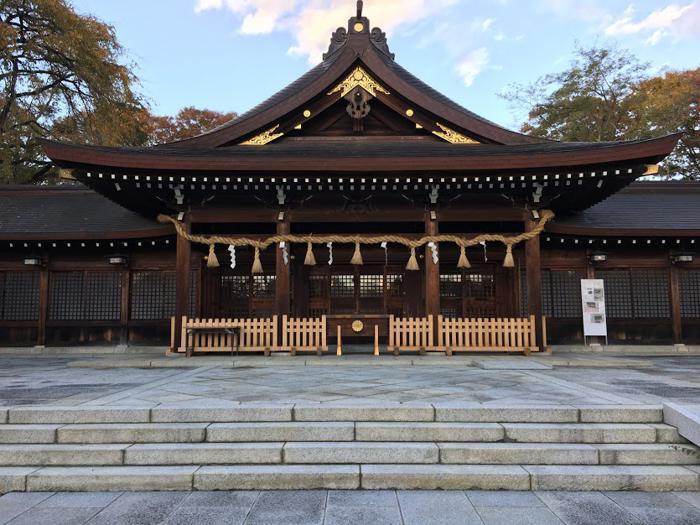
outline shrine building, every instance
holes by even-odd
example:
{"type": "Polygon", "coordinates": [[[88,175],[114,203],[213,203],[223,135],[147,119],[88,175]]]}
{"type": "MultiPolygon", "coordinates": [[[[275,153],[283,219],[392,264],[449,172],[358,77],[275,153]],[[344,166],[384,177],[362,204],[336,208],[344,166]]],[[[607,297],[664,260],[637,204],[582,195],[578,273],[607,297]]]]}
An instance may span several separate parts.
{"type": "Polygon", "coordinates": [[[239,352],[336,352],[336,344],[376,343],[382,352],[539,351],[551,345],[584,344],[581,279],[602,279],[604,286],[604,316],[609,344],[700,344],[700,263],[695,255],[700,234],[700,183],[636,181],[658,172],[658,164],[677,147],[678,135],[626,142],[560,143],[507,130],[454,103],[399,66],[381,29],[373,28],[360,7],[346,28],[336,30],[320,65],[231,123],[190,139],[148,148],[121,148],[43,141],[46,156],[80,183],[58,186],[12,186],[0,188],[0,344],[6,346],[118,344],[169,345],[172,351],[230,351],[235,336],[239,352]]]}

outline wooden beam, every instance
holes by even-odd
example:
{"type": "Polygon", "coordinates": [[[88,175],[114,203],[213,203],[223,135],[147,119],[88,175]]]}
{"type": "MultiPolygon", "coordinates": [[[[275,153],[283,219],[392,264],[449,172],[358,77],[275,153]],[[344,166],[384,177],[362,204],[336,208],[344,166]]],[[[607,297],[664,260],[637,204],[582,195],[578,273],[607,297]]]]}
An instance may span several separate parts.
{"type": "MultiPolygon", "coordinates": [[[[276,245],[276,285],[275,292],[276,312],[278,316],[291,315],[290,288],[291,283],[290,274],[291,260],[292,250],[291,245],[287,247],[290,259],[286,265],[285,263],[282,250],[276,245]]],[[[277,222],[277,235],[285,235],[290,233],[290,224],[286,214],[283,220],[277,222]]]]}
{"type": "Polygon", "coordinates": [[[120,344],[124,345],[128,344],[129,336],[129,330],[128,325],[129,321],[130,291],[130,270],[128,266],[121,271],[121,292],[120,325],[121,323],[120,332],[120,344]]]}
{"type": "MultiPolygon", "coordinates": [[[[440,263],[433,263],[432,249],[426,245],[425,250],[425,313],[426,317],[431,315],[435,316],[440,315],[440,263]]],[[[430,211],[426,214],[425,221],[425,231],[426,235],[438,235],[438,222],[437,217],[433,220],[430,215],[435,212],[430,211]]]]}
{"type": "MultiPolygon", "coordinates": [[[[526,268],[528,299],[528,314],[535,317],[536,329],[536,344],[540,350],[544,350],[544,340],[542,330],[542,317],[543,313],[542,306],[541,256],[540,243],[540,237],[538,236],[526,242],[525,253],[526,251],[526,268]]],[[[536,228],[537,222],[529,218],[525,222],[525,231],[528,232],[536,228]]]]}
{"type": "MultiPolygon", "coordinates": [[[[178,235],[176,249],[176,298],[175,319],[176,349],[181,348],[182,330],[182,317],[189,315],[189,305],[191,281],[191,243],[178,235]]],[[[191,232],[191,220],[188,212],[183,221],[183,226],[188,233],[191,232]]]]}

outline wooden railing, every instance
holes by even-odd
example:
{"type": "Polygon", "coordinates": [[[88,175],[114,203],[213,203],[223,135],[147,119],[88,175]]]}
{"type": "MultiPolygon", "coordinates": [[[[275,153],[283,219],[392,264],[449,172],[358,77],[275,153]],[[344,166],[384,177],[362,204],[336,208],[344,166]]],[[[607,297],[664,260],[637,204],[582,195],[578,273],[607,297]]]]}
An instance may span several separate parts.
{"type": "Polygon", "coordinates": [[[389,350],[397,354],[401,351],[412,351],[423,352],[429,350],[435,350],[434,341],[434,326],[433,315],[426,318],[398,318],[390,315],[389,332],[389,342],[388,346],[389,350]]]}
{"type": "MultiPolygon", "coordinates": [[[[183,316],[182,325],[182,343],[177,352],[185,353],[188,347],[194,352],[230,352],[237,349],[241,352],[263,352],[268,353],[280,350],[278,343],[278,316],[273,316],[272,318],[252,319],[190,319],[183,316]],[[227,329],[240,330],[240,344],[236,346],[235,335],[226,333],[227,329]]],[[[172,319],[173,327],[171,331],[171,337],[175,335],[174,324],[174,319],[172,319]]],[[[173,341],[171,347],[175,346],[173,341]]]]}
{"type": "Polygon", "coordinates": [[[438,348],[450,354],[454,352],[513,352],[517,351],[526,353],[537,352],[535,316],[528,318],[468,319],[451,319],[438,316],[438,348]]]}
{"type": "Polygon", "coordinates": [[[327,321],[325,315],[320,318],[289,318],[283,315],[282,322],[282,349],[296,354],[298,352],[314,352],[321,354],[328,351],[327,336],[327,321]]]}

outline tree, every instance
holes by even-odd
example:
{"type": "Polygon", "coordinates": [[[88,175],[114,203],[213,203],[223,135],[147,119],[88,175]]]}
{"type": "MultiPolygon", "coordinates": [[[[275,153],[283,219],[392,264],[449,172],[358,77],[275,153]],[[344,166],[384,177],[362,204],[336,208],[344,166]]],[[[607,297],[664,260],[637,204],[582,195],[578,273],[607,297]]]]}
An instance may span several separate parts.
{"type": "Polygon", "coordinates": [[[607,48],[577,49],[572,65],[562,73],[548,75],[527,86],[512,86],[503,97],[517,105],[529,108],[528,119],[521,128],[523,132],[555,140],[592,142],[649,138],[679,132],[684,134],[679,146],[663,165],[664,174],[677,178],[700,179],[700,70],[667,73],[661,76],[653,77],[648,74],[649,65],[641,63],[627,51],[607,48]]]}
{"type": "Polygon", "coordinates": [[[636,83],[643,79],[648,65],[640,63],[626,51],[603,48],[577,48],[575,58],[570,67],[561,73],[547,75],[529,86],[512,86],[505,97],[516,104],[532,104],[527,121],[522,127],[523,131],[534,135],[562,141],[598,141],[617,140],[621,138],[621,129],[625,127],[628,116],[625,101],[634,90],[636,83]]]}
{"type": "Polygon", "coordinates": [[[679,132],[683,134],[678,147],[664,163],[665,172],[680,178],[695,179],[700,180],[700,68],[694,70],[675,72],[667,72],[663,75],[641,81],[636,87],[629,101],[630,119],[627,127],[624,131],[624,136],[632,138],[651,138],[662,134],[679,132]]]}
{"type": "Polygon", "coordinates": [[[238,117],[236,112],[223,113],[205,109],[199,109],[192,107],[187,107],[179,111],[175,117],[149,115],[149,121],[147,125],[150,145],[164,144],[185,139],[204,133],[229,122],[238,117]]]}
{"type": "Polygon", "coordinates": [[[137,80],[128,64],[122,62],[122,49],[118,42],[113,28],[90,16],[78,15],[66,0],[0,0],[0,160],[5,181],[23,182],[41,180],[51,171],[51,165],[41,152],[37,139],[41,137],[60,138],[77,142],[91,142],[109,145],[135,145],[145,142],[147,138],[142,117],[144,106],[142,99],[135,91],[137,80]]]}

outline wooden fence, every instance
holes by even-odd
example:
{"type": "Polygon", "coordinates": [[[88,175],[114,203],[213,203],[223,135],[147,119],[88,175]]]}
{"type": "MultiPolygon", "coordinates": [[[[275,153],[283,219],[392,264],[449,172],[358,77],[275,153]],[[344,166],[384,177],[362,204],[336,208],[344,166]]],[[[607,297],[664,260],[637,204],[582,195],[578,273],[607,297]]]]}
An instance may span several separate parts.
{"type": "MultiPolygon", "coordinates": [[[[278,343],[278,316],[273,316],[272,318],[254,319],[190,319],[183,316],[182,329],[182,345],[177,351],[184,354],[189,347],[193,352],[231,352],[237,348],[235,344],[235,335],[226,333],[226,329],[240,329],[240,352],[263,352],[267,353],[280,350],[278,343]]],[[[173,317],[171,334],[174,338],[174,319],[173,317]]],[[[170,346],[174,348],[174,339],[170,346]]]]}
{"type": "Polygon", "coordinates": [[[452,319],[438,316],[438,348],[450,354],[454,352],[511,352],[518,351],[526,353],[537,352],[536,331],[535,317],[526,318],[452,319]]]}
{"type": "Polygon", "coordinates": [[[282,319],[282,349],[296,354],[298,352],[314,352],[321,354],[328,351],[327,336],[327,321],[325,315],[320,318],[289,318],[285,315],[282,319]]]}
{"type": "Polygon", "coordinates": [[[390,315],[389,332],[389,340],[388,349],[396,354],[402,351],[413,351],[422,352],[436,349],[434,345],[434,326],[433,315],[426,318],[398,318],[390,315]]]}

